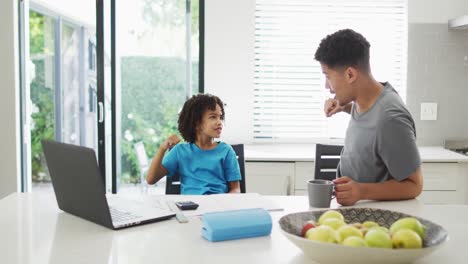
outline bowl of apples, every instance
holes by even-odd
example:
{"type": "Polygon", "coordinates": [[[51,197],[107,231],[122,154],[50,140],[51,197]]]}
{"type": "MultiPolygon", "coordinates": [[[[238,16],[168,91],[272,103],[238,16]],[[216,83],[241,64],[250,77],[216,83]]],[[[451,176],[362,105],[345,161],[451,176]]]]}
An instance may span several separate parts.
{"type": "Polygon", "coordinates": [[[399,212],[373,208],[341,208],[343,209],[311,211],[288,214],[282,217],[279,221],[282,233],[312,259],[320,263],[405,263],[412,262],[431,253],[442,246],[448,239],[448,233],[442,226],[425,219],[399,212]]]}

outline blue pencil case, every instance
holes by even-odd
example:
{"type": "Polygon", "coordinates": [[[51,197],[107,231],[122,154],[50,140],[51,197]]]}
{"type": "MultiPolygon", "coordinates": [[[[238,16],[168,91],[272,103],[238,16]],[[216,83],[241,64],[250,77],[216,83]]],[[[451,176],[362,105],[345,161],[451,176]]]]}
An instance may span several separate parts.
{"type": "Polygon", "coordinates": [[[248,209],[218,212],[209,213],[203,214],[202,219],[203,226],[202,231],[202,236],[206,239],[213,242],[237,239],[270,235],[272,228],[272,220],[270,214],[264,209],[258,208],[256,209],[248,209]]]}

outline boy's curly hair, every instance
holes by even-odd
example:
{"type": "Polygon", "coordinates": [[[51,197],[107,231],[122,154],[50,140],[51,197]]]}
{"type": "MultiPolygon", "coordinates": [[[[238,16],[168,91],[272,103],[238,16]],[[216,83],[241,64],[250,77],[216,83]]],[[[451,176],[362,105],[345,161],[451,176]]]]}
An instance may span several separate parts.
{"type": "Polygon", "coordinates": [[[208,110],[216,110],[216,105],[220,106],[222,115],[220,116],[223,121],[225,116],[224,108],[224,104],[219,97],[209,94],[198,94],[194,95],[184,103],[183,107],[179,115],[178,122],[178,129],[181,135],[186,142],[194,143],[196,139],[197,127],[201,122],[204,113],[208,110]]]}
{"type": "Polygon", "coordinates": [[[369,71],[370,68],[369,63],[369,52],[370,44],[362,35],[350,29],[343,29],[325,37],[321,42],[315,54],[315,59],[331,68],[353,66],[363,70],[369,71]]]}

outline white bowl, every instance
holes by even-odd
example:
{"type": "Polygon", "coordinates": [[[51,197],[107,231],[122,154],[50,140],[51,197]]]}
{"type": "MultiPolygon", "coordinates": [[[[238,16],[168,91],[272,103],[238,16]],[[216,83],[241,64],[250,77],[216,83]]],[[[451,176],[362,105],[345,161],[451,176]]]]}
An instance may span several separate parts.
{"type": "Polygon", "coordinates": [[[328,210],[311,211],[289,214],[282,217],[279,221],[282,233],[312,259],[321,263],[407,263],[412,262],[431,253],[442,246],[448,239],[448,233],[443,227],[430,221],[414,216],[394,211],[372,208],[345,208],[333,210],[341,212],[345,218],[345,223],[351,223],[369,221],[375,221],[380,225],[389,228],[392,223],[401,218],[406,217],[415,217],[426,227],[424,240],[422,249],[397,249],[367,248],[359,248],[349,247],[337,244],[319,242],[306,239],[301,236],[301,231],[305,222],[312,220],[317,222],[320,215],[328,210]]]}

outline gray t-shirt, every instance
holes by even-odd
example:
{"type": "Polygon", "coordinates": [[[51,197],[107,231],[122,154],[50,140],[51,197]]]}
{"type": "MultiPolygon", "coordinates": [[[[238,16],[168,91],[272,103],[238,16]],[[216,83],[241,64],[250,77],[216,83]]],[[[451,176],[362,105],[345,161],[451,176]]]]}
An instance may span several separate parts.
{"type": "Polygon", "coordinates": [[[416,132],[413,118],[405,106],[400,97],[394,89],[389,83],[384,83],[385,86],[383,91],[372,107],[367,111],[363,113],[357,113],[354,103],[351,112],[351,117],[346,134],[345,143],[341,155],[339,171],[340,176],[347,176],[358,182],[369,183],[382,182],[393,178],[398,181],[402,181],[411,175],[420,166],[421,162],[419,153],[416,143],[416,132]]]}

